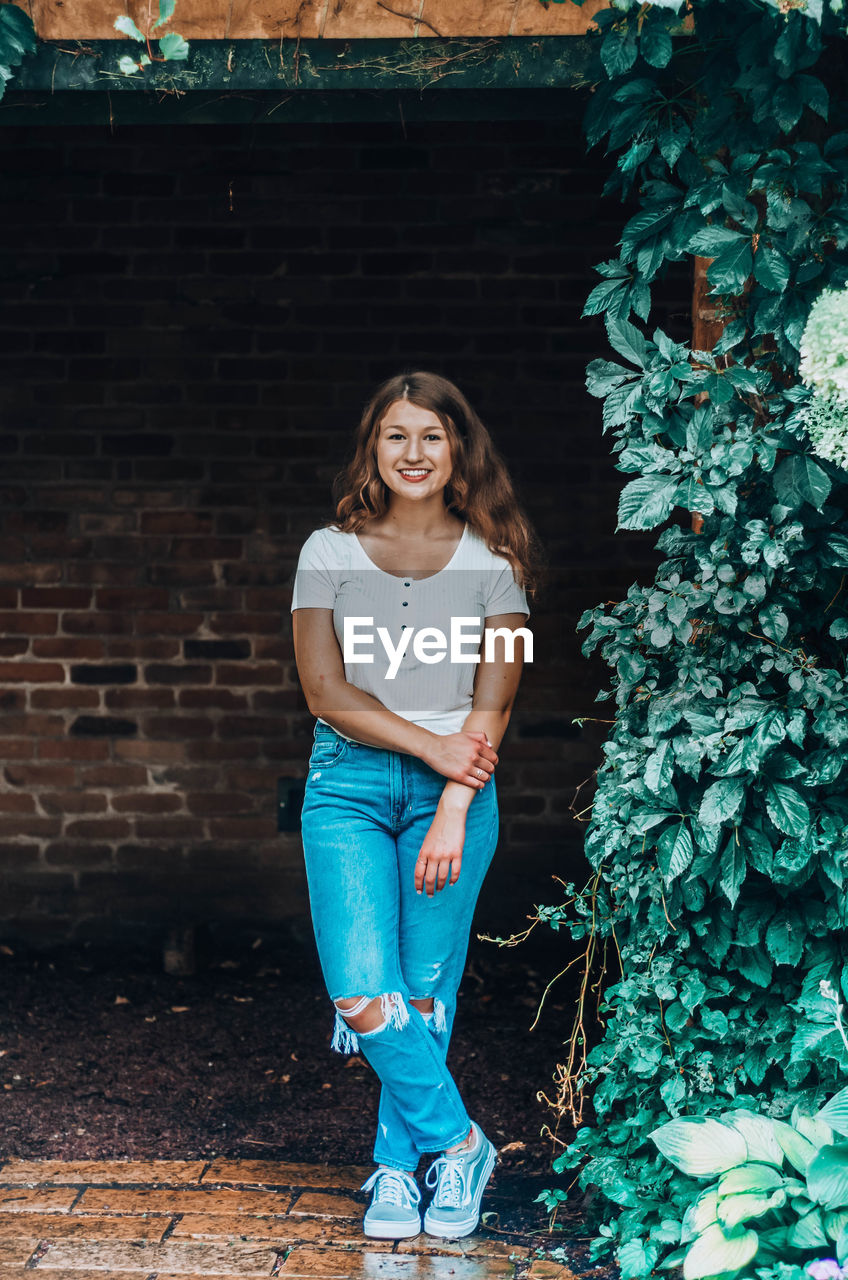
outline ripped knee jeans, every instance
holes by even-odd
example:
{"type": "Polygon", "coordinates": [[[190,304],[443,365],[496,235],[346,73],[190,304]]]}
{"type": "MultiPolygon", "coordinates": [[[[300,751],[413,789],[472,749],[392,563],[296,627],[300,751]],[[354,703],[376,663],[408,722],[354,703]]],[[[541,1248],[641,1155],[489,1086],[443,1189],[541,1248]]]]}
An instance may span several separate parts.
{"type": "Polygon", "coordinates": [[[475,904],[498,839],[498,809],[494,777],[473,797],[468,811],[460,877],[431,897],[415,892],[414,867],[447,780],[416,757],[348,741],[323,722],[316,723],[302,813],[302,836],[315,938],[325,982],[335,1009],[332,1048],[343,1053],[360,1052],[382,1081],[374,1161],[396,1168],[414,1170],[422,1153],[439,1152],[463,1140],[471,1123],[446,1061],[475,904]]]}

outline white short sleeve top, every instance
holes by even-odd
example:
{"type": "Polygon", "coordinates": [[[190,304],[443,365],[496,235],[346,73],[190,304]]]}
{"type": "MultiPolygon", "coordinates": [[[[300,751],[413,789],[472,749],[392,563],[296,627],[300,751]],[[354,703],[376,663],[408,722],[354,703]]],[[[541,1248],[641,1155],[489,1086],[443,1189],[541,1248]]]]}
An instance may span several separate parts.
{"type": "Polygon", "coordinates": [[[483,539],[466,524],[454,554],[444,569],[423,579],[396,575],[378,568],[366,553],[357,536],[332,526],[315,530],[302,546],[295,576],[291,609],[315,607],[332,609],[335,633],[344,656],[345,618],[357,633],[348,655],[366,660],[344,662],[346,681],[371,694],[394,713],[438,734],[458,732],[472,709],[473,689],[486,619],[511,612],[530,616],[525,593],[516,580],[509,559],[491,552],[483,539]],[[433,627],[444,639],[444,645],[432,631],[433,627]]]}

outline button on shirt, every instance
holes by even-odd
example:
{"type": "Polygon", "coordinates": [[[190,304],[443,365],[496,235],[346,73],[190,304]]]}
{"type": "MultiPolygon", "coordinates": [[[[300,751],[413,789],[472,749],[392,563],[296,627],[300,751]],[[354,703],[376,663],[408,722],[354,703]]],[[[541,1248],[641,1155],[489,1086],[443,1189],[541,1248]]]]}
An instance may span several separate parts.
{"type": "Polygon", "coordinates": [[[304,543],[298,562],[291,608],[332,608],[335,634],[344,655],[344,623],[355,618],[374,621],[357,623],[356,653],[374,658],[372,662],[345,661],[346,681],[371,694],[393,712],[437,734],[459,732],[472,708],[476,661],[453,661],[450,651],[452,628],[459,641],[455,652],[468,658],[480,652],[485,618],[508,613],[529,614],[525,592],[517,583],[509,560],[490,551],[483,539],[466,524],[453,557],[441,571],[424,578],[393,575],[375,566],[356,536],[331,527],[315,530],[304,543]],[[384,628],[391,649],[396,651],[407,630],[413,631],[402,655],[391,656],[377,629],[384,628]],[[438,636],[424,630],[433,627],[446,638],[448,651],[438,659],[438,636]],[[412,643],[417,640],[422,658],[415,655],[412,643]],[[458,619],[464,619],[459,637],[458,619]]]}

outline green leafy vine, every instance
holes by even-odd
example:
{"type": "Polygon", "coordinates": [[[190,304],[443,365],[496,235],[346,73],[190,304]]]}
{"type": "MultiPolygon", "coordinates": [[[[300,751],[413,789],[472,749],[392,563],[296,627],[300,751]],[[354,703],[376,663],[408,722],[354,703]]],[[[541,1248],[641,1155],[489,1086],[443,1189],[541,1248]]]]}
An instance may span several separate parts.
{"type": "MultiPolygon", "coordinates": [[[[559,1069],[555,1115],[580,1127],[553,1163],[556,1173],[579,1169],[578,1187],[600,1192],[596,1252],[615,1247],[624,1280],[637,1280],[678,1244],[691,1186],[648,1139],[652,1131],[678,1115],[717,1115],[739,1107],[779,1117],[820,1102],[840,1084],[842,1044],[834,1030],[810,1021],[808,1006],[824,980],[848,997],[848,688],[844,581],[848,566],[848,470],[813,451],[804,418],[812,392],[798,380],[799,353],[807,316],[820,293],[848,283],[848,154],[845,17],[839,0],[697,0],[637,5],[623,1],[595,15],[606,79],[595,87],[586,117],[587,139],[616,157],[605,191],[639,199],[623,229],[616,256],[603,263],[583,314],[603,316],[615,359],[593,360],[587,378],[626,482],[618,506],[619,529],[663,528],[656,545],[662,557],[653,582],[583,614],[584,653],[599,649],[611,670],[615,718],[604,752],[585,843],[594,876],[588,892],[538,914],[584,943],[591,937],[568,1059],[559,1069]],[[650,324],[652,288],[670,263],[707,261],[707,280],[723,331],[711,350],[692,350],[650,324]],[[614,941],[618,959],[604,977],[595,1020],[586,1016],[586,999],[604,965],[604,941],[614,941]],[[595,1111],[592,1124],[580,1123],[588,1096],[595,1111]]],[[[554,1209],[567,1193],[555,1186],[542,1197],[554,1209]]]]}

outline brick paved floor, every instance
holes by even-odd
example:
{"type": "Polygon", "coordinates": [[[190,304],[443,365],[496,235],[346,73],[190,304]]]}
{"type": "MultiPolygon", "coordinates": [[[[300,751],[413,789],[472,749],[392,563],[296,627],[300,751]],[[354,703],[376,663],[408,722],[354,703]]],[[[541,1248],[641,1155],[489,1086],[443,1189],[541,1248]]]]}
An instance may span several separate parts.
{"type": "Polygon", "coordinates": [[[359,1227],[367,1196],[357,1191],[372,1167],[312,1165],[245,1159],[59,1162],[9,1158],[0,1162],[0,1280],[22,1280],[34,1270],[74,1280],[211,1280],[215,1277],[280,1277],[285,1280],[346,1278],[396,1280],[566,1280],[571,1276],[566,1268],[536,1258],[531,1246],[499,1240],[484,1231],[453,1243],[422,1234],[413,1240],[386,1242],[365,1240],[359,1227]]]}

